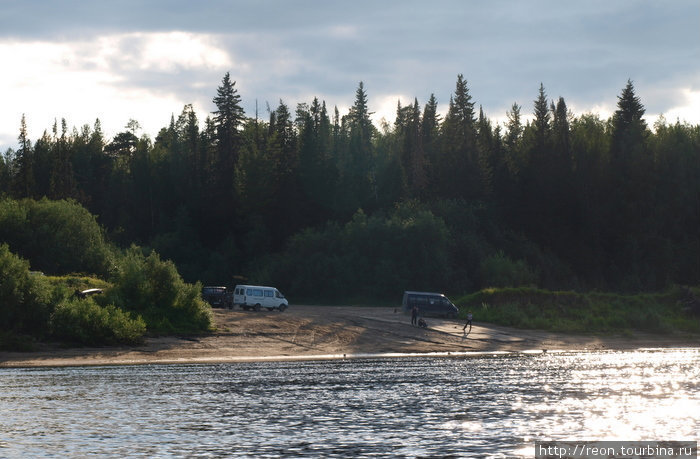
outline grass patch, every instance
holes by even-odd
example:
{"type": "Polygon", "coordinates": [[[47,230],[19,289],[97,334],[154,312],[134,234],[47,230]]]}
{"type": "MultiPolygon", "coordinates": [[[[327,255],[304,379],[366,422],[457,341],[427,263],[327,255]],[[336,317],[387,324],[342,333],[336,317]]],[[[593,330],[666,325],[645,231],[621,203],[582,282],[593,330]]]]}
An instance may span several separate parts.
{"type": "MultiPolygon", "coordinates": [[[[688,291],[677,287],[661,293],[628,295],[596,292],[582,293],[567,291],[551,291],[532,288],[517,288],[485,289],[459,298],[454,302],[460,309],[460,316],[464,317],[471,310],[476,321],[528,329],[539,329],[558,332],[576,333],[629,334],[634,330],[655,333],[668,333],[677,332],[700,333],[700,317],[687,310],[685,300],[688,291]]],[[[699,288],[690,289],[697,297],[699,288]]]]}
{"type": "Polygon", "coordinates": [[[92,288],[98,288],[105,289],[109,288],[112,284],[104,280],[94,277],[78,274],[70,274],[72,275],[58,276],[45,276],[46,280],[54,287],[59,287],[71,292],[78,290],[80,291],[92,288]]]}

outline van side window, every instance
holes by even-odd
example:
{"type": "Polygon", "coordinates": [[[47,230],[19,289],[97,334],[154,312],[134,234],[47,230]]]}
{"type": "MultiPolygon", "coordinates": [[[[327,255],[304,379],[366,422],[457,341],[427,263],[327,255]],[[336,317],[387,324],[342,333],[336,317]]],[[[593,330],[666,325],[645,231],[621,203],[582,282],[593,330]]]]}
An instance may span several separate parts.
{"type": "Polygon", "coordinates": [[[273,291],[271,290],[265,290],[264,292],[264,296],[267,297],[273,297],[273,291]]]}
{"type": "Polygon", "coordinates": [[[253,296],[262,297],[263,295],[263,291],[260,289],[254,289],[253,292],[253,296]]]}
{"type": "Polygon", "coordinates": [[[251,289],[247,289],[246,291],[246,295],[248,296],[252,296],[253,294],[253,290],[251,289]]]}

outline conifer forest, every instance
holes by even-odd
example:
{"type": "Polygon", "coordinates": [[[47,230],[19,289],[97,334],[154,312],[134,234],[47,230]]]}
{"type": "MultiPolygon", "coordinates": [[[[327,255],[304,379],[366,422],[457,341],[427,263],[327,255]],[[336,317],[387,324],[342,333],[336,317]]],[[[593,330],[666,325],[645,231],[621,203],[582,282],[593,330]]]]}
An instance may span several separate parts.
{"type": "MultiPolygon", "coordinates": [[[[444,110],[433,95],[427,101],[397,102],[395,122],[372,124],[370,91],[360,82],[347,114],[317,98],[291,106],[282,101],[260,115],[244,112],[236,83],[227,72],[211,96],[216,110],[201,120],[189,104],[152,138],[140,134],[139,122],[132,120],[112,138],[105,138],[98,118],[92,126],[72,127],[65,118],[46,128],[41,138],[29,139],[25,117],[18,121],[17,146],[0,154],[0,201],[65,200],[83,207],[95,217],[107,239],[119,247],[140,246],[174,262],[185,281],[230,286],[243,282],[275,285],[295,299],[336,300],[370,298],[397,299],[404,290],[427,290],[461,294],[483,288],[528,285],[557,290],[659,291],[674,285],[700,284],[700,126],[659,118],[650,126],[632,81],[622,82],[614,114],[607,120],[594,113],[574,114],[563,97],[550,100],[543,85],[533,92],[533,100],[512,104],[504,124],[493,123],[482,111],[461,74],[444,110]]],[[[56,261],[23,253],[6,215],[0,232],[12,251],[30,260],[33,269],[59,274],[56,261]]]]}

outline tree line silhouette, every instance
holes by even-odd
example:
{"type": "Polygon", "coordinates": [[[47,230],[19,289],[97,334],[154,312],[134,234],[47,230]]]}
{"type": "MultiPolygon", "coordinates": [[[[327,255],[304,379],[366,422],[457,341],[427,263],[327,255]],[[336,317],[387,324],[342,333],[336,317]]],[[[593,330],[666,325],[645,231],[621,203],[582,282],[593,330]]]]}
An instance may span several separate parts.
{"type": "Polygon", "coordinates": [[[111,140],[105,138],[98,119],[93,126],[69,129],[65,118],[33,143],[28,137],[25,117],[21,120],[17,148],[6,151],[0,161],[0,193],[12,198],[74,199],[96,215],[111,239],[125,246],[135,242],[175,261],[185,280],[232,285],[239,278],[273,283],[301,297],[395,296],[405,289],[438,289],[461,293],[488,286],[531,285],[556,289],[658,290],[675,283],[696,285],[700,277],[700,126],[660,119],[650,128],[644,120],[645,109],[630,80],[621,91],[614,116],[606,120],[592,113],[573,115],[562,98],[549,99],[542,84],[534,101],[532,119],[526,121],[522,106],[513,103],[503,127],[493,123],[473,101],[465,78],[459,74],[444,118],[433,95],[422,107],[417,99],[406,105],[398,103],[394,123],[372,124],[368,93],[360,82],[351,109],[344,115],[315,98],[292,109],[282,101],[263,119],[245,115],[235,83],[226,72],[213,100],[216,110],[201,123],[190,104],[152,139],[139,133],[138,123],[133,120],[111,140]]]}

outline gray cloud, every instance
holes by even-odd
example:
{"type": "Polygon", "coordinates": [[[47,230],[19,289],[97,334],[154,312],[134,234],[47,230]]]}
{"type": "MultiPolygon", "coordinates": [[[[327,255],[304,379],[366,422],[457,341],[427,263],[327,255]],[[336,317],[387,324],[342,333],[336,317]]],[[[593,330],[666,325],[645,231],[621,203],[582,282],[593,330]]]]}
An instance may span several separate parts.
{"type": "MultiPolygon", "coordinates": [[[[256,102],[275,105],[282,97],[290,106],[317,95],[332,105],[351,105],[358,82],[364,80],[371,103],[387,95],[400,94],[423,103],[434,92],[443,109],[447,104],[458,73],[464,73],[475,101],[490,117],[502,117],[514,101],[529,114],[541,81],[551,98],[563,96],[569,105],[587,109],[601,105],[613,106],[628,78],[632,79],[649,112],[662,112],[681,102],[679,88],[700,88],[700,42],[697,30],[700,8],[696,0],[657,2],[644,0],[564,2],[554,0],[477,2],[451,1],[362,1],[346,2],[231,1],[219,0],[196,3],[188,1],[75,1],[5,0],[0,18],[0,41],[90,41],[103,34],[182,31],[212,34],[233,60],[230,71],[250,115],[256,102]]],[[[143,69],[120,62],[117,55],[110,66],[121,78],[119,85],[170,94],[187,103],[195,103],[206,109],[213,109],[211,100],[225,70],[219,68],[143,69]]],[[[121,41],[121,56],[138,56],[139,41],[121,41]]]]}

